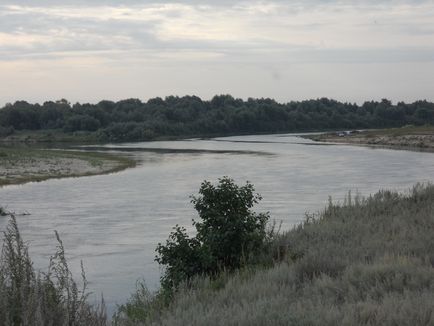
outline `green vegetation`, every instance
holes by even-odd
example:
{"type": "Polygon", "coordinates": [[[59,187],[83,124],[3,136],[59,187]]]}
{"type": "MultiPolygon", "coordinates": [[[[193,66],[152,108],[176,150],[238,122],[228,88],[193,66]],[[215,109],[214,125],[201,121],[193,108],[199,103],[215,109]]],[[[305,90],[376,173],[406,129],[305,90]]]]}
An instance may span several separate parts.
{"type": "Polygon", "coordinates": [[[0,138],[12,141],[133,141],[157,139],[172,137],[207,136],[235,134],[293,132],[321,130],[387,128],[404,126],[410,124],[421,125],[434,123],[434,103],[419,101],[409,104],[401,102],[394,105],[388,100],[366,102],[362,105],[343,103],[325,98],[300,102],[278,103],[271,99],[250,99],[244,101],[225,94],[213,97],[210,101],[204,101],[195,96],[153,98],[144,103],[137,99],[130,99],[117,102],[102,101],[97,104],[77,104],[72,105],[65,100],[40,104],[30,104],[24,101],[8,104],[0,110],[0,138]]]}
{"type": "Polygon", "coordinates": [[[267,243],[266,225],[269,217],[266,213],[256,214],[250,210],[261,199],[260,195],[255,195],[253,186],[249,183],[240,187],[235,184],[233,180],[227,177],[222,177],[216,186],[207,181],[203,182],[200,188],[198,197],[192,197],[192,202],[201,220],[192,222],[197,231],[195,236],[191,238],[187,234],[186,229],[177,225],[164,246],[158,243],[156,261],[161,265],[165,266],[165,272],[160,281],[164,291],[176,289],[181,282],[191,280],[194,276],[201,275],[215,276],[224,270],[231,271],[239,268],[253,260],[263,250],[267,243]]]}
{"type": "Polygon", "coordinates": [[[0,186],[12,184],[19,184],[34,181],[40,181],[52,178],[73,177],[115,172],[135,165],[135,162],[129,158],[102,153],[79,151],[38,149],[26,147],[0,147],[0,186]]]}
{"type": "Polygon", "coordinates": [[[39,273],[35,271],[28,253],[28,249],[19,232],[15,217],[10,214],[10,222],[4,234],[4,240],[0,263],[0,325],[5,326],[38,325],[81,326],[100,326],[108,324],[103,301],[99,306],[92,306],[87,301],[88,294],[86,288],[87,282],[82,268],[82,283],[78,284],[73,279],[66,260],[63,245],[57,233],[58,244],[56,253],[51,257],[46,273],[39,273]]]}
{"type": "Polygon", "coordinates": [[[85,143],[97,143],[98,141],[96,133],[92,132],[76,131],[78,132],[66,132],[61,129],[43,129],[39,130],[15,130],[10,134],[6,136],[0,136],[0,141],[6,144],[13,143],[25,143],[29,144],[40,143],[76,143],[80,144],[85,143]]]}
{"type": "Polygon", "coordinates": [[[247,266],[256,266],[263,265],[266,260],[261,260],[263,254],[271,248],[274,235],[274,227],[267,231],[266,227],[269,217],[268,213],[257,214],[250,209],[262,199],[259,195],[254,193],[254,186],[248,182],[243,186],[236,185],[233,180],[228,177],[220,178],[216,186],[205,180],[201,185],[198,196],[192,196],[192,202],[200,217],[200,221],[192,220],[197,232],[193,238],[189,236],[185,228],[176,225],[165,244],[158,243],[156,261],[165,268],[161,280],[161,289],[155,294],[149,292],[143,282],[137,284],[137,291],[126,304],[120,306],[115,318],[115,323],[121,325],[141,322],[157,316],[169,306],[180,287],[190,287],[197,277],[209,277],[218,284],[222,277],[247,266]]]}
{"type": "MultiPolygon", "coordinates": [[[[272,268],[248,267],[229,274],[224,272],[219,278],[199,277],[180,288],[167,306],[157,304],[152,296],[143,287],[128,303],[130,312],[146,308],[150,313],[141,315],[141,322],[146,325],[395,325],[432,325],[434,321],[434,238],[431,233],[434,228],[434,186],[416,185],[407,196],[389,191],[381,191],[367,199],[353,198],[350,193],[343,204],[330,203],[326,210],[316,216],[308,216],[304,223],[274,240],[279,254],[272,252],[276,264],[272,268]]],[[[140,318],[130,319],[123,309],[123,319],[118,320],[118,325],[137,325],[140,318]]]]}

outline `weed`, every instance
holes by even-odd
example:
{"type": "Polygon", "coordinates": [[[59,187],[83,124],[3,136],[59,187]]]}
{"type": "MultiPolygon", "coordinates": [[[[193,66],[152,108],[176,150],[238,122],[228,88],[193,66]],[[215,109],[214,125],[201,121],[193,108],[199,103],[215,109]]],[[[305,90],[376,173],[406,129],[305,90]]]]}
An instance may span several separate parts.
{"type": "Polygon", "coordinates": [[[30,259],[27,246],[21,237],[15,216],[9,213],[10,218],[9,223],[4,233],[4,241],[0,264],[0,326],[37,325],[66,325],[71,326],[92,325],[99,326],[108,325],[103,300],[99,306],[93,306],[87,303],[88,293],[86,289],[87,283],[84,270],[82,265],[82,282],[80,287],[74,280],[68,266],[63,245],[57,233],[56,237],[58,242],[56,253],[51,257],[47,273],[36,272],[30,259]]]}

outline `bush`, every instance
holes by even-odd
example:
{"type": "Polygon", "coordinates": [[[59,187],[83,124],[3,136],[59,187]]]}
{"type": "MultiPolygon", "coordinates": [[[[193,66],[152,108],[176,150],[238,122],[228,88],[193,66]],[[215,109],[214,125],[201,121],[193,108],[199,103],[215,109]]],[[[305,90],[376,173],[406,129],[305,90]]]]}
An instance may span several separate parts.
{"type": "Polygon", "coordinates": [[[224,270],[230,271],[239,268],[250,261],[252,257],[258,255],[264,247],[267,241],[266,225],[269,219],[268,213],[255,213],[250,209],[261,200],[260,196],[254,193],[254,186],[248,182],[243,186],[237,186],[232,179],[223,176],[216,186],[207,181],[202,182],[198,197],[192,196],[192,202],[200,217],[200,221],[192,220],[197,232],[195,237],[189,237],[185,228],[176,226],[164,245],[158,243],[156,261],[167,268],[161,280],[162,288],[168,290],[175,288],[183,281],[187,281],[194,276],[202,274],[215,275],[224,270]]]}

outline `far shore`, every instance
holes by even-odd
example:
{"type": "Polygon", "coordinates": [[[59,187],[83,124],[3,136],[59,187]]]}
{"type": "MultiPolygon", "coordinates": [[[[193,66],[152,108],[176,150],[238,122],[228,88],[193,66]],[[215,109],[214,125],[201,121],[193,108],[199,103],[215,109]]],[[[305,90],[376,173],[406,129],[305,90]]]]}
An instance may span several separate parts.
{"type": "Polygon", "coordinates": [[[25,184],[23,183],[43,181],[48,179],[97,175],[111,173],[123,170],[127,168],[135,166],[136,162],[134,160],[124,156],[116,156],[112,154],[93,152],[62,150],[37,149],[33,148],[20,148],[0,147],[0,187],[8,185],[25,184]]]}
{"type": "Polygon", "coordinates": [[[337,132],[333,132],[311,135],[306,135],[302,137],[320,142],[366,146],[402,150],[421,151],[434,152],[434,127],[430,126],[420,126],[422,127],[406,126],[408,127],[386,129],[370,130],[361,131],[351,130],[337,132]]]}
{"type": "MultiPolygon", "coordinates": [[[[106,153],[58,149],[43,149],[32,147],[0,146],[0,187],[8,185],[25,184],[23,183],[42,181],[55,178],[78,177],[105,174],[120,171],[136,165],[136,161],[123,155],[117,155],[106,153]]],[[[300,136],[305,138],[320,142],[354,145],[406,150],[434,152],[434,127],[430,126],[417,127],[409,126],[400,128],[359,131],[346,131],[322,133],[300,136]]]]}

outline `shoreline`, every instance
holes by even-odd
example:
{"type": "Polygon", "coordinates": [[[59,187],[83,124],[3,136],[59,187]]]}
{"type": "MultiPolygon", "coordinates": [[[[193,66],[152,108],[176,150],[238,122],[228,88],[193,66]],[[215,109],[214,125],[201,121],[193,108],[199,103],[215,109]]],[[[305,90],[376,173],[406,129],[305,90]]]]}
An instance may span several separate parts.
{"type": "Polygon", "coordinates": [[[33,182],[37,182],[54,179],[100,175],[118,172],[136,166],[136,161],[125,156],[117,156],[105,153],[64,150],[14,148],[0,147],[0,188],[11,185],[18,185],[33,182]]]}
{"type": "Polygon", "coordinates": [[[195,139],[207,139],[224,137],[241,136],[266,135],[292,134],[296,135],[301,134],[331,132],[338,131],[338,129],[329,129],[325,130],[311,129],[305,129],[307,130],[290,131],[280,130],[276,131],[252,132],[223,132],[201,133],[196,133],[173,135],[161,135],[146,139],[124,140],[115,141],[111,140],[99,140],[95,137],[95,133],[90,132],[74,133],[66,133],[53,130],[51,131],[17,131],[12,135],[4,137],[0,137],[0,146],[20,145],[45,146],[56,144],[72,145],[77,144],[85,145],[88,144],[98,144],[135,142],[172,141],[195,139]]]}
{"type": "MultiPolygon", "coordinates": [[[[18,148],[9,147],[0,145],[0,187],[23,184],[31,182],[38,182],[52,179],[100,175],[118,172],[136,165],[137,161],[122,155],[116,156],[112,154],[97,152],[91,152],[65,149],[33,148],[22,147],[18,148]]],[[[335,145],[344,145],[361,146],[374,148],[426,152],[434,152],[434,127],[405,127],[393,129],[384,129],[348,132],[330,132],[308,135],[298,135],[303,138],[335,145]]]]}
{"type": "Polygon", "coordinates": [[[374,148],[400,150],[423,152],[434,152],[434,127],[405,127],[403,128],[374,130],[333,133],[327,133],[312,135],[306,135],[301,137],[318,142],[322,142],[337,145],[344,145],[361,146],[374,148]]]}

